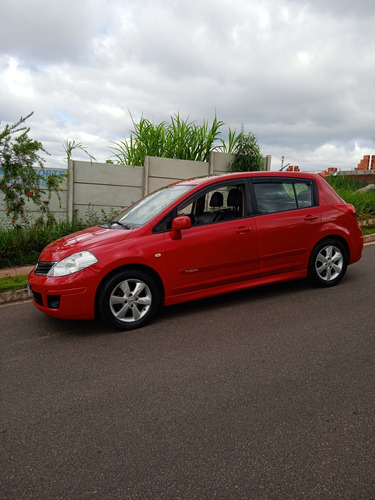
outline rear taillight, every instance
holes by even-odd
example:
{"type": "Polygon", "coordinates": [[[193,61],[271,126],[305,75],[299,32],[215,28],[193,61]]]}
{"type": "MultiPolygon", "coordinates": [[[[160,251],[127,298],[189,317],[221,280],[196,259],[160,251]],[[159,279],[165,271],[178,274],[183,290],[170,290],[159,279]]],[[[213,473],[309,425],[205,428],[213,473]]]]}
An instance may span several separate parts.
{"type": "Polygon", "coordinates": [[[355,219],[356,217],[356,211],[354,206],[350,204],[346,203],[341,203],[343,204],[336,204],[332,206],[344,213],[353,216],[355,219]]]}

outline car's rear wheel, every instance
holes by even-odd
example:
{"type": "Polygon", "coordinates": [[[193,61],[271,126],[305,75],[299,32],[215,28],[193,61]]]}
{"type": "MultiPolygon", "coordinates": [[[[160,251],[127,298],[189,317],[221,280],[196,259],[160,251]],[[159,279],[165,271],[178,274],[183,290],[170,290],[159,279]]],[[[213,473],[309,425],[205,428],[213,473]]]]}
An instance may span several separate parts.
{"type": "Polygon", "coordinates": [[[160,305],[160,291],[154,279],[148,273],[135,269],[129,269],[120,272],[108,278],[101,290],[98,299],[98,305],[100,316],[109,324],[121,330],[129,330],[138,328],[146,325],[151,319],[160,305]]]}
{"type": "Polygon", "coordinates": [[[313,282],[319,286],[327,287],[336,285],[344,276],[347,268],[348,262],[347,252],[345,246],[339,241],[333,238],[321,241],[314,249],[311,255],[309,266],[309,276],[313,282]]]}

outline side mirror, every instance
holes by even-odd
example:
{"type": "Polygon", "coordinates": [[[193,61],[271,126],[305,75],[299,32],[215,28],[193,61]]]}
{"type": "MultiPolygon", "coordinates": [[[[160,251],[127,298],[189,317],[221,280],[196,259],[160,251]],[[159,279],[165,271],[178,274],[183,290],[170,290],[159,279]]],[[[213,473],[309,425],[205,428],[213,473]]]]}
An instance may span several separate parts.
{"type": "Polygon", "coordinates": [[[172,222],[171,239],[174,240],[178,240],[182,238],[181,231],[185,229],[189,229],[191,226],[191,221],[189,217],[187,216],[179,216],[175,218],[174,218],[172,222]]]}

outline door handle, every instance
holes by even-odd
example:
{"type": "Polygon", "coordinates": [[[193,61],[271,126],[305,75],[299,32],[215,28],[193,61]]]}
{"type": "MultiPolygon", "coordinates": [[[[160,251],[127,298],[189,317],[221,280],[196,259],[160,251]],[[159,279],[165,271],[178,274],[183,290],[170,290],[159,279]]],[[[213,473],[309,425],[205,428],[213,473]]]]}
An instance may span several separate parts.
{"type": "Polygon", "coordinates": [[[310,215],[306,215],[308,216],[304,217],[304,220],[309,222],[317,220],[317,216],[310,215]]]}
{"type": "Polygon", "coordinates": [[[247,227],[240,227],[236,229],[236,233],[241,234],[248,232],[252,231],[251,230],[251,228],[247,227]]]}

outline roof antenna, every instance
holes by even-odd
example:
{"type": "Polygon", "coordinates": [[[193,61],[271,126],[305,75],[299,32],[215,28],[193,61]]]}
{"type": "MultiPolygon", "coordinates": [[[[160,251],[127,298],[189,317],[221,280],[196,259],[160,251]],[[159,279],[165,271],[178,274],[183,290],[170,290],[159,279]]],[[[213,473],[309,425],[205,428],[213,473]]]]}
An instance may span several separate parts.
{"type": "Polygon", "coordinates": [[[291,164],[289,163],[284,166],[284,156],[282,156],[281,163],[281,167],[279,171],[281,171],[286,168],[291,164]]]}

